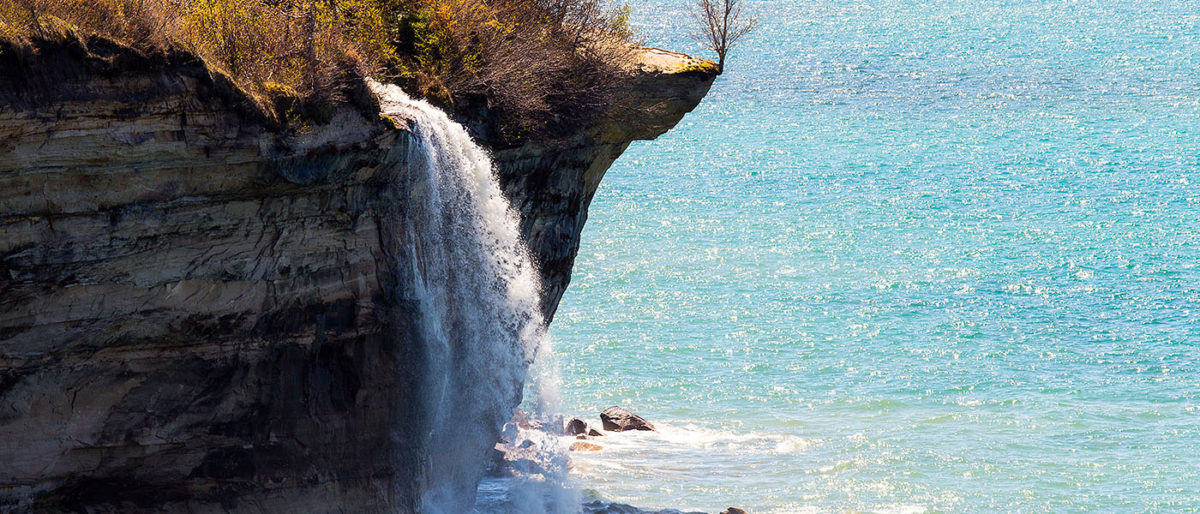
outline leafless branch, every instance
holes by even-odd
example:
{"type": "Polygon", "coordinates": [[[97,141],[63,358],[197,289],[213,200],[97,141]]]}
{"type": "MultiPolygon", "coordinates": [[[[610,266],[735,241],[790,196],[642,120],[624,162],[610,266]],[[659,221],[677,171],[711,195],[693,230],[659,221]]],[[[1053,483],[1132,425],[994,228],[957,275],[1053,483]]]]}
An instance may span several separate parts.
{"type": "Polygon", "coordinates": [[[746,15],[743,10],[742,0],[696,0],[689,11],[697,26],[691,37],[706,48],[715,52],[718,57],[718,71],[723,72],[727,54],[742,38],[757,28],[758,21],[756,17],[746,15]]]}

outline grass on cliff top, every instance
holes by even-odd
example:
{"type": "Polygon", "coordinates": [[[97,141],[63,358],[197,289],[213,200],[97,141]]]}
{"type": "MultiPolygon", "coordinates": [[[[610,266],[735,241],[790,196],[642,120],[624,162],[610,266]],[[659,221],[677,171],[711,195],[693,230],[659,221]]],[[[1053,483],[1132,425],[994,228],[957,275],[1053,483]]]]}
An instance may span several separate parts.
{"type": "Polygon", "coordinates": [[[0,0],[0,39],[20,43],[67,32],[100,36],[149,52],[177,46],[202,57],[212,69],[225,74],[270,112],[285,117],[276,107],[281,97],[326,104],[340,101],[350,84],[364,75],[399,84],[407,90],[447,107],[482,101],[505,129],[519,135],[551,130],[557,123],[586,121],[606,109],[628,54],[629,33],[626,10],[609,8],[608,0],[0,0]]]}

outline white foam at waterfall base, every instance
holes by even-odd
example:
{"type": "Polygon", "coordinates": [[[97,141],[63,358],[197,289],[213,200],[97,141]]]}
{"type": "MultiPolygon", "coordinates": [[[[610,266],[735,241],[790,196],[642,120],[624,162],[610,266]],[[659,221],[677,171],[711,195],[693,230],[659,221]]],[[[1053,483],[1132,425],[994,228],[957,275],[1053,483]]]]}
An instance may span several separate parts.
{"type": "MultiPolygon", "coordinates": [[[[546,325],[540,311],[540,286],[537,273],[518,231],[518,218],[500,190],[489,155],[472,141],[465,129],[429,103],[411,99],[396,86],[370,83],[386,114],[411,121],[415,143],[407,171],[401,174],[404,224],[400,238],[410,261],[426,356],[421,387],[423,406],[429,416],[421,511],[432,514],[458,514],[472,509],[487,457],[491,454],[498,433],[519,402],[535,356],[550,356],[546,325]]],[[[538,479],[508,480],[508,488],[530,487],[530,491],[507,491],[508,504],[523,512],[576,510],[578,506],[561,504],[565,464],[560,474],[552,464],[538,479]]],[[[552,397],[553,373],[531,390],[535,406],[552,397]]],[[[551,444],[542,449],[551,464],[565,459],[557,445],[551,444]]]]}

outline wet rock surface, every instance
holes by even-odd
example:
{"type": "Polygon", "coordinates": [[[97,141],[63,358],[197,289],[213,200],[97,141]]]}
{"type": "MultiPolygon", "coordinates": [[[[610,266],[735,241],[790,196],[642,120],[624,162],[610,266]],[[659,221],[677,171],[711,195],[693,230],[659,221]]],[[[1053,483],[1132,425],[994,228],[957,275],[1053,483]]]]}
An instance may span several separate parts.
{"type": "Polygon", "coordinates": [[[565,431],[566,435],[586,435],[588,431],[588,426],[586,422],[578,418],[573,418],[566,423],[565,431]]]}
{"type": "Polygon", "coordinates": [[[656,430],[654,426],[641,417],[625,409],[618,406],[613,406],[604,410],[600,415],[603,428],[608,431],[619,432],[633,430],[652,431],[656,430]]]}

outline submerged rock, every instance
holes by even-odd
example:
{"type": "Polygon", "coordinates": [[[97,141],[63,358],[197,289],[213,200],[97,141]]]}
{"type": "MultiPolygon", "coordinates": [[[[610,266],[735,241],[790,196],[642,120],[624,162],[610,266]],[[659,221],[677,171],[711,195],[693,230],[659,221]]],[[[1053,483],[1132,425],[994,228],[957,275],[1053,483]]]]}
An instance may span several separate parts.
{"type": "Polygon", "coordinates": [[[656,431],[654,426],[641,417],[625,409],[618,406],[611,406],[603,411],[600,416],[604,430],[620,432],[633,430],[650,431],[656,431]]]}
{"type": "Polygon", "coordinates": [[[572,451],[598,451],[604,448],[595,444],[583,442],[576,442],[571,444],[572,445],[568,448],[572,451]]]}

